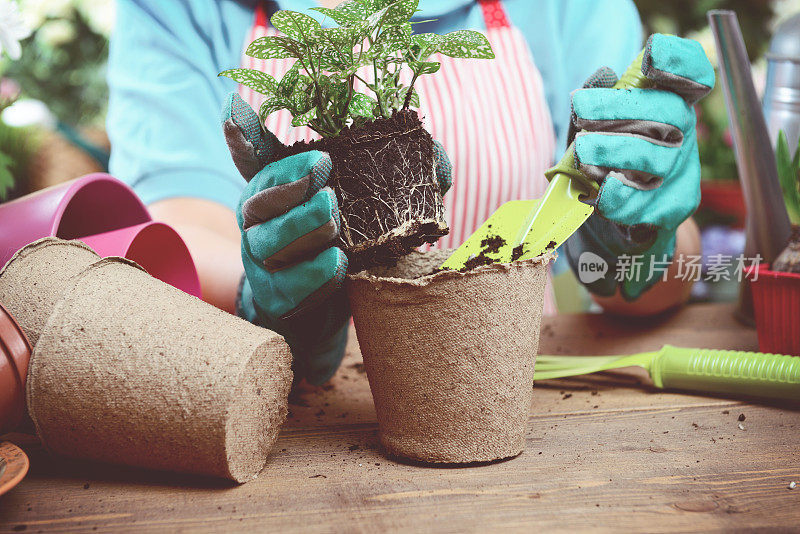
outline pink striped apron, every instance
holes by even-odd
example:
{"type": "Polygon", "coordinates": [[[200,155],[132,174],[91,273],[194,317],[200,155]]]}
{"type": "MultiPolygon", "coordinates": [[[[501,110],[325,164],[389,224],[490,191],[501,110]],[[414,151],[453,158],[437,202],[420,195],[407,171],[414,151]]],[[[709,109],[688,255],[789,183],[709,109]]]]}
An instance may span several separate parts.
{"type": "MultiPolygon", "coordinates": [[[[552,163],[555,140],[542,80],[524,36],[510,24],[501,0],[479,0],[486,24],[485,33],[497,55],[495,60],[456,59],[438,54],[431,60],[442,62],[438,73],[420,78],[415,85],[421,101],[420,115],[429,132],[442,143],[453,164],[453,188],[444,198],[451,233],[439,240],[436,246],[451,248],[458,247],[500,205],[509,200],[535,198],[543,194],[546,184],[543,173],[552,163]]],[[[291,116],[287,110],[281,110],[268,116],[265,126],[286,144],[316,138],[316,133],[306,127],[291,127],[291,116]]],[[[279,79],[292,66],[293,59],[258,60],[242,54],[242,66],[263,71],[279,79]]],[[[256,12],[254,27],[246,37],[245,46],[257,38],[280,33],[270,26],[262,6],[256,12]]],[[[240,95],[257,111],[265,96],[240,85],[240,95]]],[[[546,292],[545,313],[555,313],[554,300],[551,288],[546,292]]],[[[362,77],[369,80],[369,71],[365,71],[362,77]]]]}

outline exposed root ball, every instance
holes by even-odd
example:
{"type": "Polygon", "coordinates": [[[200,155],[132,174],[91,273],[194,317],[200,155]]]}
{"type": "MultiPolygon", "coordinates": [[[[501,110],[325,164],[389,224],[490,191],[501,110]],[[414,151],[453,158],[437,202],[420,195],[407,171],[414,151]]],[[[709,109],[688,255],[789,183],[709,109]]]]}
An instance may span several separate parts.
{"type": "Polygon", "coordinates": [[[378,119],[355,130],[347,128],[337,138],[327,138],[309,143],[301,142],[287,148],[286,155],[312,150],[321,150],[330,154],[333,164],[329,185],[336,191],[342,217],[340,245],[349,257],[351,273],[376,265],[391,265],[399,258],[426,242],[432,243],[449,231],[444,216],[444,209],[434,166],[433,140],[423,126],[415,112],[407,110],[394,113],[390,119],[378,119]]]}

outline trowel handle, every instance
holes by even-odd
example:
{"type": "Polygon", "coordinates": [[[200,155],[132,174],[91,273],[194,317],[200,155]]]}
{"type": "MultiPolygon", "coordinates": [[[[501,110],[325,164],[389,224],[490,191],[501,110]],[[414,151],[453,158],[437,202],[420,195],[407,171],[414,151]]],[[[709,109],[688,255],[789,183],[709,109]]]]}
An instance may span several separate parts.
{"type": "Polygon", "coordinates": [[[800,400],[800,357],[764,353],[690,348],[683,348],[665,345],[652,363],[650,369],[652,379],[657,387],[707,392],[733,394],[792,400],[800,400]]]}
{"type": "MultiPolygon", "coordinates": [[[[574,142],[567,149],[561,160],[553,167],[545,172],[546,177],[550,182],[556,175],[566,175],[581,184],[582,189],[586,191],[587,196],[595,196],[599,186],[594,181],[587,178],[575,167],[574,154],[574,142]]],[[[644,49],[634,60],[612,88],[618,89],[645,88],[652,87],[652,83],[642,72],[642,63],[644,55],[644,49]]]]}

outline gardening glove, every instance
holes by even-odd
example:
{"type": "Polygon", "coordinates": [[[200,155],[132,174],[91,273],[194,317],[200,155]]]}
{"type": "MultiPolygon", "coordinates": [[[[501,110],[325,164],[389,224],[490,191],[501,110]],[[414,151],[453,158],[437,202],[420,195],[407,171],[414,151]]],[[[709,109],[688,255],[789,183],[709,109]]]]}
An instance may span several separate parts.
{"type": "Polygon", "coordinates": [[[612,89],[618,78],[609,68],[601,69],[590,78],[585,87],[573,92],[570,143],[574,137],[575,165],[586,177],[599,185],[599,193],[593,201],[596,211],[565,244],[565,253],[575,273],[581,278],[580,264],[600,258],[609,266],[604,276],[595,280],[582,280],[591,292],[603,296],[614,295],[618,286],[625,300],[635,300],[661,277],[674,253],[677,227],[694,213],[700,201],[700,165],[696,135],[696,118],[693,105],[713,88],[715,81],[714,71],[700,44],[696,41],[655,33],[647,41],[642,63],[642,72],[655,86],[650,89],[612,89]],[[617,279],[618,265],[627,272],[620,283],[617,279]]]}
{"type": "MultiPolygon", "coordinates": [[[[295,378],[304,378],[311,384],[322,384],[334,374],[342,359],[347,339],[347,323],[350,314],[343,285],[348,263],[343,251],[332,244],[338,236],[340,224],[338,204],[335,194],[326,184],[332,168],[331,158],[323,152],[311,151],[276,160],[276,156],[282,146],[273,134],[262,129],[258,116],[238,94],[232,93],[226,100],[223,110],[223,129],[234,163],[248,183],[241,197],[236,214],[242,237],[242,258],[245,270],[237,300],[237,314],[253,323],[266,327],[283,335],[293,352],[295,378]]],[[[440,144],[435,143],[437,176],[442,194],[451,187],[452,173],[450,162],[440,144]]]]}
{"type": "Polygon", "coordinates": [[[241,232],[242,256],[245,272],[238,298],[238,314],[251,322],[273,330],[284,336],[293,353],[295,379],[304,378],[312,384],[322,384],[334,374],[342,359],[347,338],[348,307],[343,285],[348,263],[343,250],[331,245],[339,233],[339,210],[334,192],[325,185],[332,167],[330,157],[323,152],[309,151],[275,161],[275,156],[281,145],[275,136],[263,130],[257,115],[235,92],[227,97],[223,110],[223,130],[235,164],[248,183],[241,196],[236,213],[237,221],[241,232]]]}

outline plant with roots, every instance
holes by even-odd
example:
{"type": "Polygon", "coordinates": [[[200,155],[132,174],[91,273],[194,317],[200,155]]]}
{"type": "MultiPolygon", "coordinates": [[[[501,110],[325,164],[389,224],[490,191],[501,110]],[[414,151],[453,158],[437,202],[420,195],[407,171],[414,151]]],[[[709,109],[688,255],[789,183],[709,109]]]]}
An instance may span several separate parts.
{"type": "Polygon", "coordinates": [[[285,10],[278,11],[271,17],[271,24],[284,35],[260,37],[248,46],[245,54],[258,59],[295,58],[295,62],[280,80],[258,70],[238,68],[219,73],[267,96],[258,113],[263,122],[269,114],[282,109],[288,109],[293,117],[292,126],[306,125],[324,137],[335,137],[348,125],[355,128],[377,118],[389,118],[394,110],[420,106],[414,86],[419,77],[437,72],[441,63],[429,59],[436,53],[456,58],[495,58],[492,48],[484,35],[475,31],[461,30],[441,35],[431,33],[413,34],[410,19],[417,10],[419,0],[348,0],[331,9],[323,7],[311,8],[337,24],[331,27],[323,27],[317,20],[303,13],[285,10]],[[410,72],[410,84],[401,83],[401,75],[405,71],[410,72]],[[368,90],[364,92],[357,90],[357,80],[368,90]]]}

